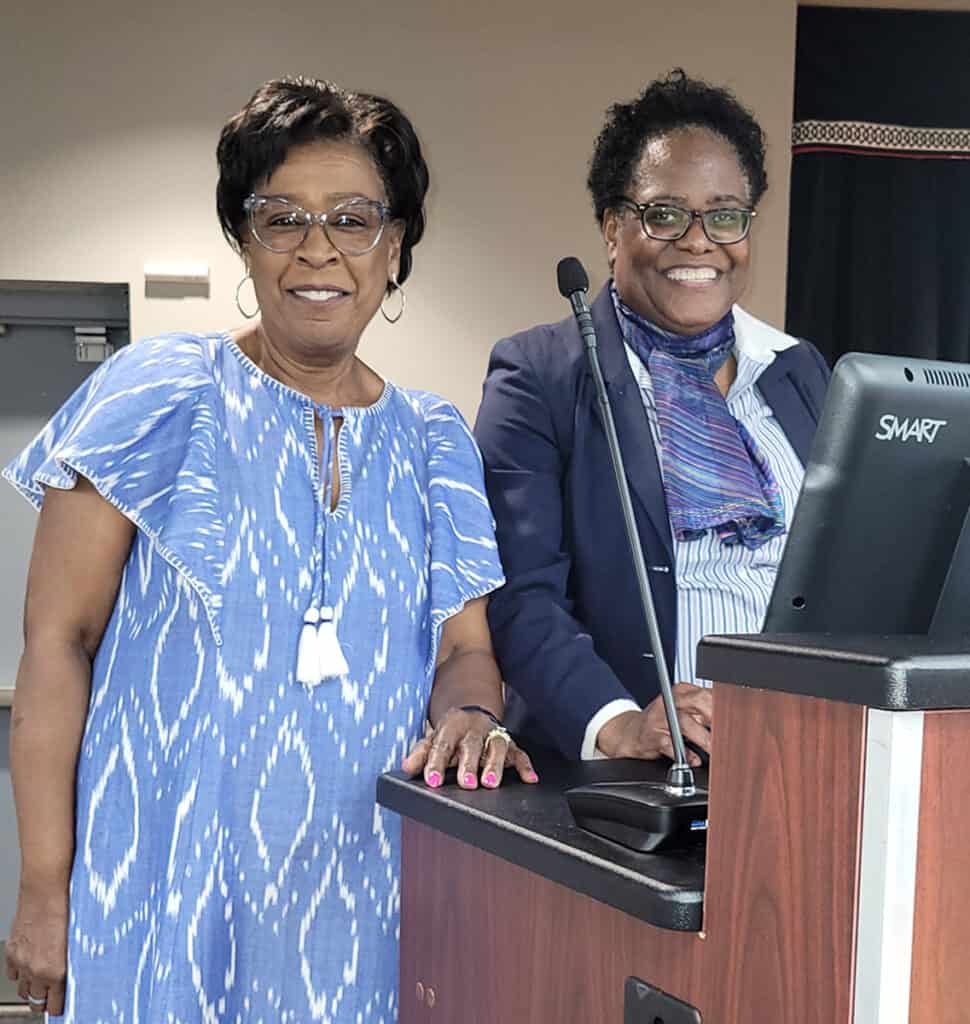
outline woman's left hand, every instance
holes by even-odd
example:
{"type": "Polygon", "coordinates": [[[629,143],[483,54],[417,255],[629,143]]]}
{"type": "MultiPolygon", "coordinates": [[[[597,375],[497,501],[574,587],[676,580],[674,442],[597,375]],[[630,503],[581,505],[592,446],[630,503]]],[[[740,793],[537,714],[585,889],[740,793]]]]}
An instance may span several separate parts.
{"type": "Polygon", "coordinates": [[[402,770],[413,775],[423,773],[426,784],[433,788],[441,787],[447,768],[458,765],[458,784],[464,789],[476,789],[479,784],[488,788],[496,788],[501,784],[505,767],[514,767],[523,783],[537,783],[538,779],[528,755],[518,747],[505,730],[480,711],[466,711],[451,707],[429,733],[417,743],[402,763],[402,770]]]}

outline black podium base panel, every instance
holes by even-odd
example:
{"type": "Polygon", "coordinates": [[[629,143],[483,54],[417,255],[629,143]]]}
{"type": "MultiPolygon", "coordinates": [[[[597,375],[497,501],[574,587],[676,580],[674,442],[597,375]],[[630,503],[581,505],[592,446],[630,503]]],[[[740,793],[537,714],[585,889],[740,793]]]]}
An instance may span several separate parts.
{"type": "Polygon", "coordinates": [[[624,996],[624,1024],[702,1024],[702,1016],[696,1008],[651,986],[636,977],[627,977],[624,996]]]}

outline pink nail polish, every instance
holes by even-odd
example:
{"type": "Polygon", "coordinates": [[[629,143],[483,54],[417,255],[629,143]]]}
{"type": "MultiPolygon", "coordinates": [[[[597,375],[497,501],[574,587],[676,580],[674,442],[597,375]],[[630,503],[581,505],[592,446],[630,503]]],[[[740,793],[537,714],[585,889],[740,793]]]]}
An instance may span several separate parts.
{"type": "Polygon", "coordinates": [[[465,785],[469,787],[473,787],[476,785],[477,781],[475,774],[471,773],[466,773],[464,777],[464,781],[465,785]]]}
{"type": "Polygon", "coordinates": [[[436,788],[440,786],[442,781],[442,777],[438,771],[432,771],[427,778],[427,782],[430,787],[436,788]]]}
{"type": "Polygon", "coordinates": [[[539,781],[537,774],[533,771],[529,771],[526,776],[527,781],[535,783],[539,781]]]}
{"type": "Polygon", "coordinates": [[[497,784],[497,776],[494,772],[490,771],[484,776],[483,782],[486,786],[493,787],[497,784]]]}

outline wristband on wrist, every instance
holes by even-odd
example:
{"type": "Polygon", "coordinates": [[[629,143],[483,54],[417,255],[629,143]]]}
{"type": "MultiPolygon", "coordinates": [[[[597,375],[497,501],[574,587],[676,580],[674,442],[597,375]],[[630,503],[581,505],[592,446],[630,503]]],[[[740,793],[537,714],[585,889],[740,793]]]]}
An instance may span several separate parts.
{"type": "Polygon", "coordinates": [[[502,727],[502,722],[493,712],[484,707],[477,705],[465,705],[459,707],[458,710],[469,712],[477,712],[483,714],[497,727],[502,727]]]}

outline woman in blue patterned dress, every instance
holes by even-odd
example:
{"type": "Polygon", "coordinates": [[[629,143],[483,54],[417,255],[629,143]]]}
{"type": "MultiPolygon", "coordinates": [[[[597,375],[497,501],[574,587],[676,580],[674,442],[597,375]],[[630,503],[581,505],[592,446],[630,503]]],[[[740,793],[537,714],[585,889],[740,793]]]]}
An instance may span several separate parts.
{"type": "Polygon", "coordinates": [[[441,398],[388,384],[355,356],[361,334],[378,309],[397,320],[414,245],[423,233],[427,171],[413,127],[390,101],[313,80],[268,82],[224,128],[219,146],[218,210],[223,229],[246,263],[261,315],[233,334],[163,336],[127,347],[98,369],[4,474],[41,510],[27,590],[25,641],[13,712],[12,763],[23,859],[17,914],[8,945],[8,971],[33,1009],[82,1024],[384,1022],[397,1020],[398,828],[373,801],[375,776],[400,764],[435,787],[455,762],[461,786],[499,785],[506,764],[535,782],[531,764],[499,727],[503,698],[486,625],[485,596],[503,583],[477,450],[457,410],[441,398]]]}

